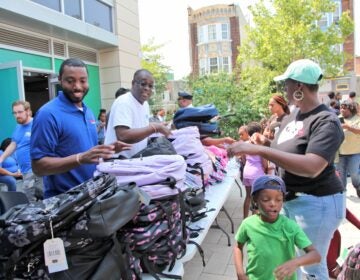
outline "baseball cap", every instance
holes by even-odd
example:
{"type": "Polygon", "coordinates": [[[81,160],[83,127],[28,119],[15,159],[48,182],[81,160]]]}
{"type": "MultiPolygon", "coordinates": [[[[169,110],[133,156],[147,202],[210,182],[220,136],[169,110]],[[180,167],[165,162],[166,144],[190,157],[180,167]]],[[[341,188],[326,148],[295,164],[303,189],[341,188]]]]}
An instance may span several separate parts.
{"type": "Polygon", "coordinates": [[[178,91],[178,95],[180,98],[189,99],[187,100],[192,100],[192,97],[194,97],[190,94],[184,91],[180,91],[179,93],[178,91]]]}
{"type": "Polygon", "coordinates": [[[274,78],[274,81],[283,81],[281,80],[291,79],[300,82],[308,84],[316,84],[320,81],[323,76],[322,71],[319,65],[311,60],[307,59],[301,59],[291,63],[283,74],[274,78]]]}
{"type": "Polygon", "coordinates": [[[252,195],[256,192],[265,189],[281,190],[284,194],[286,193],[286,189],[284,181],[279,177],[278,176],[268,175],[263,175],[259,177],[254,181],[254,182],[251,189],[251,195],[252,195]]]}

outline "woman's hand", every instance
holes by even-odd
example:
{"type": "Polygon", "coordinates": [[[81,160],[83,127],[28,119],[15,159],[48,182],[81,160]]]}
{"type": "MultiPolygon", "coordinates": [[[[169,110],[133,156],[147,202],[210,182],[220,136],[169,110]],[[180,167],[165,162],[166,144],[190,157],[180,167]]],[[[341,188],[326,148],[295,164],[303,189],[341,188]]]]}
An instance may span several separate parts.
{"type": "Polygon", "coordinates": [[[240,156],[244,154],[253,155],[255,155],[259,153],[259,146],[254,144],[241,141],[239,141],[232,144],[227,148],[227,152],[229,157],[238,156],[240,156]]]}

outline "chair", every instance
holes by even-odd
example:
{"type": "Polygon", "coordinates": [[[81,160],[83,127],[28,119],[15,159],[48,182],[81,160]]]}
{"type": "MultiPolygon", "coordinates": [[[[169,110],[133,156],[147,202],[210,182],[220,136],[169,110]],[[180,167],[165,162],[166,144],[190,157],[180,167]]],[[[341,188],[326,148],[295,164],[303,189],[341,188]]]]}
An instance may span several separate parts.
{"type": "Polygon", "coordinates": [[[18,192],[5,192],[1,191],[0,194],[0,215],[1,215],[7,211],[12,207],[16,205],[29,203],[29,201],[25,194],[26,193],[18,192]]]}

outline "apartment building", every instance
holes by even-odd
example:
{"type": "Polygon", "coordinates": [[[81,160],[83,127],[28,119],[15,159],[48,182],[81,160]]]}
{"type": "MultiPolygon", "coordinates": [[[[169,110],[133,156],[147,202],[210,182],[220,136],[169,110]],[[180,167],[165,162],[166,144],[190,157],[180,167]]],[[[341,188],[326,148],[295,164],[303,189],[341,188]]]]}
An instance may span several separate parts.
{"type": "MultiPolygon", "coordinates": [[[[320,87],[320,97],[325,96],[326,100],[326,94],[330,91],[339,92],[346,98],[350,91],[357,91],[358,95],[360,95],[360,78],[359,74],[360,64],[360,59],[356,56],[355,51],[355,32],[360,32],[360,30],[355,30],[353,34],[348,37],[343,45],[338,46],[334,50],[341,52],[345,52],[349,57],[344,63],[344,74],[345,75],[326,80],[324,84],[320,87]]],[[[336,23],[341,15],[343,11],[349,11],[350,16],[354,21],[358,20],[354,15],[355,8],[353,0],[333,0],[336,5],[336,9],[334,13],[325,13],[318,23],[320,27],[325,31],[332,23],[336,23]]],[[[360,44],[358,41],[357,44],[360,44]]]]}
{"type": "Polygon", "coordinates": [[[59,88],[57,78],[57,74],[62,61],[70,57],[76,57],[81,59],[88,65],[90,90],[84,101],[90,106],[96,115],[101,107],[109,109],[114,99],[114,95],[119,86],[130,87],[133,74],[135,70],[140,68],[140,41],[138,7],[138,0],[0,0],[0,118],[2,122],[2,127],[0,131],[0,139],[11,136],[15,123],[11,109],[12,102],[16,100],[26,100],[31,103],[34,114],[45,103],[56,96],[59,88]]]}
{"type": "Polygon", "coordinates": [[[235,4],[228,5],[220,4],[205,7],[195,10],[189,7],[188,12],[189,35],[190,41],[190,62],[193,75],[203,75],[211,73],[216,73],[221,71],[231,73],[235,67],[238,54],[238,48],[242,39],[245,35],[243,28],[246,24],[244,16],[239,6],[235,4]]]}

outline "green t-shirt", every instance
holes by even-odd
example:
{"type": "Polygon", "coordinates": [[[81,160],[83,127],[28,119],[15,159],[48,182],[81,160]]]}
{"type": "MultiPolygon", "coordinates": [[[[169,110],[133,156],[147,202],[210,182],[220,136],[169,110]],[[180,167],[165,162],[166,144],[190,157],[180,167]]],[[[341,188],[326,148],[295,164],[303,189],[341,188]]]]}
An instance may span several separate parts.
{"type": "MultiPolygon", "coordinates": [[[[296,222],[280,214],[276,222],[272,223],[268,223],[261,220],[260,216],[257,214],[246,218],[241,224],[235,236],[236,242],[247,245],[248,262],[246,272],[249,280],[270,280],[275,279],[273,272],[276,267],[291,259],[293,259],[295,255],[295,246],[302,249],[311,245],[311,242],[303,231],[296,222]]],[[[296,272],[291,276],[291,280],[296,280],[296,272]]]]}

